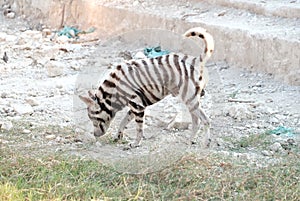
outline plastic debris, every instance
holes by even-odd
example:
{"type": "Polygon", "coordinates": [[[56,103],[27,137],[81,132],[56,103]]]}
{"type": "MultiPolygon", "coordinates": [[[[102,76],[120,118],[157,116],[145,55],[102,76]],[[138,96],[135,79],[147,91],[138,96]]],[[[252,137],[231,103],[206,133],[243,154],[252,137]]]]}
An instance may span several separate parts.
{"type": "Polygon", "coordinates": [[[87,31],[82,31],[74,27],[71,27],[65,26],[62,30],[58,31],[57,34],[59,36],[63,36],[63,35],[68,37],[69,38],[78,38],[79,36],[79,34],[84,34],[91,33],[95,31],[95,28],[91,28],[87,31]]]}
{"type": "Polygon", "coordinates": [[[288,128],[283,126],[280,126],[276,128],[267,132],[269,134],[282,135],[284,134],[290,136],[294,135],[293,129],[292,128],[288,128]]]}
{"type": "Polygon", "coordinates": [[[168,50],[161,50],[161,47],[159,46],[155,47],[147,48],[144,49],[144,54],[149,58],[153,58],[158,57],[164,55],[166,55],[170,53],[168,50]]]}

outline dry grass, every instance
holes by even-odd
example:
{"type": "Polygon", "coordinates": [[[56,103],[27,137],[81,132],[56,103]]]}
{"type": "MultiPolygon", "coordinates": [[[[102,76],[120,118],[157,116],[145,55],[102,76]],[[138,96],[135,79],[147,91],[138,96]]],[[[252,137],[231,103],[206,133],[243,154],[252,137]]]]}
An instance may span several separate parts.
{"type": "Polygon", "coordinates": [[[158,172],[141,175],[133,175],[118,173],[112,169],[96,161],[76,158],[67,158],[59,156],[50,156],[40,159],[27,157],[10,153],[2,149],[0,155],[0,200],[92,200],[90,199],[99,200],[299,200],[300,196],[300,164],[299,155],[289,155],[280,163],[264,168],[259,168],[253,165],[214,155],[203,159],[199,159],[194,156],[188,156],[181,159],[177,164],[173,166],[158,172]]]}

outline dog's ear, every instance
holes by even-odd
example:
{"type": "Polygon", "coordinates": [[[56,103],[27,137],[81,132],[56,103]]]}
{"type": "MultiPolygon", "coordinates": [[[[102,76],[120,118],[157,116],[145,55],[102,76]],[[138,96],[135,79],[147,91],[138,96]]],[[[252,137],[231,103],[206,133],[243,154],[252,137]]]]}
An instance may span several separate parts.
{"type": "Polygon", "coordinates": [[[88,107],[92,105],[93,103],[94,105],[94,100],[92,98],[79,95],[79,97],[88,107]]]}
{"type": "Polygon", "coordinates": [[[95,101],[96,100],[96,96],[94,91],[93,90],[89,90],[88,93],[89,97],[95,101]]]}

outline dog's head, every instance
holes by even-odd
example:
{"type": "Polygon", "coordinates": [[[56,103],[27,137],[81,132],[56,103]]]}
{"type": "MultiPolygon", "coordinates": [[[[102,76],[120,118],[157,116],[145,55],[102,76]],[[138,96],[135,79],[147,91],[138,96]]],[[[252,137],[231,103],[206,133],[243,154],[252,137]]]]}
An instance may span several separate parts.
{"type": "Polygon", "coordinates": [[[97,97],[102,97],[98,95],[97,95],[91,91],[88,92],[89,96],[83,96],[79,95],[79,97],[87,106],[87,110],[89,119],[92,121],[94,128],[94,135],[95,137],[99,137],[105,134],[107,129],[108,128],[112,118],[112,112],[107,104],[104,103],[105,100],[101,100],[101,99],[97,97]]]}

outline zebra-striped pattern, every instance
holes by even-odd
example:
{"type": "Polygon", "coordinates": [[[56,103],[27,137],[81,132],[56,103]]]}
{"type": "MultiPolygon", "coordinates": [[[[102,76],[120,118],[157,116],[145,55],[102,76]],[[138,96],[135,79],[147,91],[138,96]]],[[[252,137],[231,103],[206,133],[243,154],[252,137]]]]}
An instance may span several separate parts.
{"type": "Polygon", "coordinates": [[[200,95],[204,88],[208,80],[204,69],[204,65],[211,55],[214,49],[214,44],[212,36],[203,28],[197,27],[189,30],[184,34],[186,37],[193,36],[197,36],[201,38],[205,41],[205,47],[204,56],[194,57],[186,55],[173,53],[155,58],[135,60],[117,65],[99,87],[96,93],[89,92],[89,97],[79,96],[81,100],[87,104],[88,115],[94,126],[94,136],[100,136],[104,135],[116,113],[126,106],[130,108],[129,112],[121,122],[118,132],[117,139],[123,138],[123,132],[127,124],[134,118],[137,124],[137,137],[135,141],[131,146],[134,147],[139,146],[141,140],[143,136],[143,128],[144,112],[146,107],[155,103],[161,100],[169,94],[179,97],[188,108],[192,117],[193,133],[191,136],[191,143],[195,137],[199,132],[199,118],[205,126],[205,134],[204,143],[208,143],[210,138],[209,133],[209,120],[203,111],[200,106],[200,95]]]}

